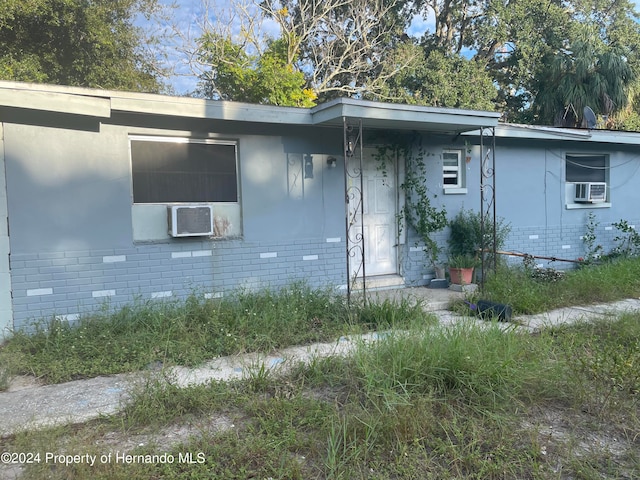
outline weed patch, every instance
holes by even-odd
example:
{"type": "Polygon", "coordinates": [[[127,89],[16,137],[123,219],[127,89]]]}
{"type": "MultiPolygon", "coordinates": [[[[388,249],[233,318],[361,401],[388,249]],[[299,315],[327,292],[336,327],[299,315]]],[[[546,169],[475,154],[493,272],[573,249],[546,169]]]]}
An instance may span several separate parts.
{"type": "Polygon", "coordinates": [[[552,331],[572,373],[570,377],[576,397],[584,408],[597,415],[626,408],[637,409],[640,393],[640,312],[623,314],[617,321],[603,320],[582,323],[557,328],[552,331]]]}
{"type": "Polygon", "coordinates": [[[636,298],[640,296],[640,257],[622,259],[566,272],[561,278],[553,277],[553,281],[547,281],[543,278],[533,278],[524,268],[510,267],[501,267],[495,275],[490,276],[486,279],[483,295],[487,299],[511,305],[516,313],[533,314],[557,308],[576,305],[586,305],[601,302],[607,302],[627,298],[636,298]]]}
{"type": "Polygon", "coordinates": [[[461,395],[471,404],[496,404],[513,401],[525,387],[531,393],[531,385],[528,380],[537,376],[546,366],[537,360],[541,357],[533,350],[541,344],[531,341],[531,337],[516,333],[512,330],[504,331],[499,324],[488,324],[484,329],[469,323],[448,328],[437,328],[391,334],[378,342],[375,347],[359,349],[354,358],[362,383],[362,389],[371,401],[378,405],[381,400],[388,407],[401,396],[417,394],[434,394],[438,396],[461,395]]]}
{"type": "Polygon", "coordinates": [[[170,378],[151,377],[132,391],[132,402],[122,413],[83,425],[26,433],[0,441],[2,451],[44,451],[103,454],[119,450],[135,455],[173,455],[173,463],[82,465],[35,465],[24,470],[25,478],[105,479],[146,478],[206,478],[377,479],[400,478],[441,479],[576,478],[639,478],[638,448],[640,420],[636,387],[627,362],[636,362],[640,324],[637,313],[608,321],[567,326],[531,335],[501,329],[499,324],[462,325],[448,328],[415,325],[404,333],[389,334],[375,342],[361,344],[353,357],[316,359],[308,365],[299,364],[282,377],[258,372],[245,380],[177,389],[170,378]],[[203,428],[194,435],[167,442],[166,426],[219,424],[218,419],[226,419],[226,428],[203,428]],[[627,383],[604,400],[610,386],[607,376],[627,383]],[[193,463],[178,462],[189,452],[193,463]],[[127,440],[120,444],[112,440],[119,437],[127,440]]]}
{"type": "Polygon", "coordinates": [[[215,357],[257,351],[266,352],[285,347],[335,339],[345,334],[426,321],[420,306],[405,301],[347,305],[344,297],[327,290],[314,290],[301,283],[276,291],[236,292],[223,299],[208,299],[194,295],[183,302],[139,302],[112,312],[104,312],[83,318],[73,325],[56,320],[36,325],[33,335],[18,331],[0,350],[0,388],[6,388],[9,376],[18,374],[33,375],[48,383],[58,383],[76,379],[175,365],[193,366],[215,357]]]}

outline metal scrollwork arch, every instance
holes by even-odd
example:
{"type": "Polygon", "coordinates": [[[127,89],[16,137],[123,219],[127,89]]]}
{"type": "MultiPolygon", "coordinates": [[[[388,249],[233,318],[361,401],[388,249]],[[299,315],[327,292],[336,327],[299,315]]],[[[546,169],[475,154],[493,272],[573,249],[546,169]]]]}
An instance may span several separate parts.
{"type": "Polygon", "coordinates": [[[364,207],[363,164],[363,153],[362,120],[350,124],[347,118],[343,118],[344,148],[345,205],[346,223],[347,298],[350,302],[352,292],[357,286],[357,279],[361,277],[363,296],[366,300],[365,244],[363,225],[364,207]]]}
{"type": "Polygon", "coordinates": [[[480,129],[480,151],[481,155],[480,168],[480,191],[481,197],[480,201],[481,241],[481,285],[484,286],[485,274],[488,269],[492,269],[495,272],[497,266],[496,243],[496,208],[495,159],[495,127],[484,127],[480,129]]]}

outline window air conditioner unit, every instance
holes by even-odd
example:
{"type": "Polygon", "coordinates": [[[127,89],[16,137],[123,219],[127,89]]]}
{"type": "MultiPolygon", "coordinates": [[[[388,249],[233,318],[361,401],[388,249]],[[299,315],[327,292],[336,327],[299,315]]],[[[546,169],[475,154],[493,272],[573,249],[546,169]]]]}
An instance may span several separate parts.
{"type": "Polygon", "coordinates": [[[602,182],[589,182],[585,183],[575,183],[575,194],[574,201],[581,203],[598,203],[606,201],[606,183],[602,182]]]}
{"type": "Polygon", "coordinates": [[[183,205],[179,206],[168,206],[167,210],[169,234],[173,237],[208,236],[213,235],[213,210],[212,206],[202,205],[183,205]]]}

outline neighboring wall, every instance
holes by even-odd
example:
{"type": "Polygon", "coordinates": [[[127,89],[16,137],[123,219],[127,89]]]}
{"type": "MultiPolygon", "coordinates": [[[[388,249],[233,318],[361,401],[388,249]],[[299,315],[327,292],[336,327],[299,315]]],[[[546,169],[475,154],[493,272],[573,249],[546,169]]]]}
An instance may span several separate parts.
{"type": "Polygon", "coordinates": [[[9,331],[13,326],[12,317],[11,278],[9,267],[10,245],[9,240],[7,203],[5,169],[4,153],[3,130],[3,124],[0,122],[0,341],[8,335],[9,331]]]}
{"type": "MultiPolygon", "coordinates": [[[[504,248],[510,250],[543,256],[574,260],[585,255],[584,237],[591,213],[597,225],[596,229],[597,241],[608,252],[617,245],[612,239],[620,233],[611,224],[625,219],[632,225],[640,227],[640,198],[637,187],[640,183],[640,157],[637,147],[626,145],[584,142],[540,142],[520,148],[504,141],[498,144],[496,176],[497,188],[497,213],[511,223],[512,231],[504,248]],[[609,164],[607,175],[608,201],[602,204],[575,204],[571,196],[573,190],[566,178],[566,163],[565,156],[569,154],[591,154],[608,156],[609,164]]],[[[571,268],[571,263],[539,260],[537,264],[557,268],[571,268]]]]}
{"type": "MultiPolygon", "coordinates": [[[[635,145],[572,141],[539,141],[497,138],[496,153],[496,209],[498,218],[504,218],[511,228],[511,232],[504,246],[505,250],[563,259],[576,259],[586,254],[584,240],[589,214],[593,213],[596,224],[597,244],[602,244],[606,253],[615,246],[614,237],[620,233],[611,225],[623,219],[640,229],[640,195],[637,190],[640,183],[640,152],[635,145]],[[609,201],[604,205],[593,204],[573,205],[566,186],[566,153],[575,154],[606,154],[609,159],[608,179],[609,201]]],[[[435,197],[432,201],[435,206],[445,206],[450,219],[463,208],[478,211],[480,207],[480,149],[476,138],[469,137],[456,140],[440,137],[425,137],[428,170],[427,183],[431,192],[435,197]],[[442,185],[442,152],[447,149],[471,150],[469,162],[464,161],[464,175],[467,193],[446,194],[442,185]]],[[[405,275],[409,283],[417,284],[424,283],[425,259],[414,233],[409,229],[404,258],[405,275]]],[[[556,268],[570,268],[574,265],[566,262],[538,260],[538,265],[556,268]]],[[[445,230],[434,235],[443,248],[443,260],[446,260],[446,252],[448,232],[445,230]]],[[[521,258],[513,256],[508,259],[513,263],[521,263],[521,258]]]]}
{"type": "Polygon", "coordinates": [[[24,115],[19,123],[5,123],[5,143],[11,235],[14,319],[16,328],[26,327],[34,320],[55,316],[74,321],[83,313],[103,305],[119,305],[137,299],[182,298],[194,292],[215,298],[235,288],[279,287],[293,280],[303,280],[312,285],[339,285],[346,284],[344,250],[344,201],[341,158],[341,133],[283,126],[278,130],[247,124],[233,124],[144,116],[114,116],[108,124],[98,125],[90,121],[67,125],[63,114],[47,120],[45,126],[38,115],[24,115]],[[164,239],[153,242],[134,242],[129,135],[133,134],[225,139],[238,142],[242,227],[241,238],[215,239],[198,238],[164,239]],[[313,178],[305,178],[297,164],[304,158],[313,159],[313,178]],[[329,168],[326,161],[329,154],[338,158],[338,168],[329,168]]]}

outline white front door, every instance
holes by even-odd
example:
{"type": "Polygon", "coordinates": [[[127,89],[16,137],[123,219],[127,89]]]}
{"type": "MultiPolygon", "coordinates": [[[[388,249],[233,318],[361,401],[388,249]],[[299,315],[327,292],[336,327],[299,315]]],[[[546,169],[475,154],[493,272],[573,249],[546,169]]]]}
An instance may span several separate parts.
{"type": "MultiPolygon", "coordinates": [[[[396,170],[395,165],[387,158],[384,173],[379,167],[379,163],[375,158],[372,151],[365,150],[363,161],[363,228],[365,255],[365,272],[367,277],[372,276],[394,274],[398,274],[397,245],[397,203],[396,170]]],[[[352,274],[356,271],[361,257],[356,254],[352,259],[352,274]]],[[[361,228],[359,215],[356,215],[354,227],[358,232],[361,228]]],[[[358,276],[362,276],[362,271],[358,271],[358,276]]]]}

